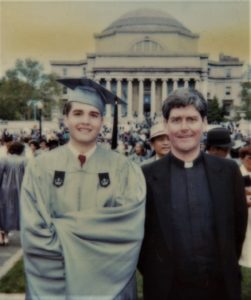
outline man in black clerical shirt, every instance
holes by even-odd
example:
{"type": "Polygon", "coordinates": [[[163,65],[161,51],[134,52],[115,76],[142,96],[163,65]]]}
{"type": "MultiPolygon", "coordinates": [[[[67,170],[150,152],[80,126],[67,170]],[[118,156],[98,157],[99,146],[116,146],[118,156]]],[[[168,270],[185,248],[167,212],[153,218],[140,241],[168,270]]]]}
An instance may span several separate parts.
{"type": "Polygon", "coordinates": [[[216,299],[227,300],[241,300],[240,270],[238,264],[246,229],[247,219],[247,209],[243,184],[239,169],[235,162],[212,156],[200,151],[200,141],[207,124],[207,104],[202,94],[195,90],[181,88],[175,91],[164,101],[162,110],[171,144],[171,152],[161,160],[142,166],[147,184],[147,201],[145,231],[145,236],[141,251],[139,263],[139,269],[143,276],[143,291],[145,300],[185,300],[189,299],[198,300],[212,300],[216,299]]]}

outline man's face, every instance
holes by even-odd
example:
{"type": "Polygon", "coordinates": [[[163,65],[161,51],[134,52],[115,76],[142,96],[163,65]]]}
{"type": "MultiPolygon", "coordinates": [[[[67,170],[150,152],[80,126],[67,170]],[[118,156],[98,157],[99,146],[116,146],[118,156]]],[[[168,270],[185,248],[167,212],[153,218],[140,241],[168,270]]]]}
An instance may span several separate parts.
{"type": "Polygon", "coordinates": [[[141,144],[137,143],[135,146],[134,150],[137,155],[139,155],[143,154],[143,146],[141,144]]]}
{"type": "Polygon", "coordinates": [[[33,151],[31,152],[35,152],[37,150],[36,146],[32,143],[29,145],[31,150],[33,151]]]}
{"type": "Polygon", "coordinates": [[[166,122],[166,125],[171,145],[171,150],[178,158],[183,159],[191,157],[193,159],[198,153],[200,149],[200,140],[203,132],[206,128],[207,122],[205,117],[203,120],[200,114],[193,105],[189,105],[185,107],[173,108],[170,113],[169,118],[166,122]]]}
{"type": "Polygon", "coordinates": [[[251,155],[249,154],[245,155],[245,156],[242,160],[242,162],[248,171],[251,172],[251,155]]]}
{"type": "Polygon", "coordinates": [[[47,148],[47,146],[45,142],[43,140],[40,144],[40,148],[43,150],[47,148]]]}
{"type": "Polygon", "coordinates": [[[91,146],[96,143],[96,139],[101,129],[103,123],[103,119],[99,111],[96,107],[89,105],[81,103],[76,102],[72,102],[72,106],[69,114],[65,118],[65,125],[69,128],[70,137],[72,142],[78,145],[86,145],[91,146]]]}
{"type": "Polygon", "coordinates": [[[167,135],[162,135],[155,137],[151,143],[152,148],[153,148],[158,156],[161,157],[165,156],[170,150],[170,143],[169,139],[167,135]]]}

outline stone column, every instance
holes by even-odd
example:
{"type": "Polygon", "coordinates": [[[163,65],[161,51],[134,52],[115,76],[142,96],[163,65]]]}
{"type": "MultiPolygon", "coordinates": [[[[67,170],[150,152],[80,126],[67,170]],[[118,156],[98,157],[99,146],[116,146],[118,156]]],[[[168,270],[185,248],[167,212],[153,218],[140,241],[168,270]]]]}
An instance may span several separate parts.
{"type": "Polygon", "coordinates": [[[178,79],[173,79],[173,90],[176,90],[178,87],[178,79]]]}
{"type": "MultiPolygon", "coordinates": [[[[117,96],[122,99],[122,81],[121,79],[117,79],[117,96]]],[[[121,104],[118,104],[118,117],[121,117],[122,113],[121,104]]]]}
{"type": "MultiPolygon", "coordinates": [[[[111,104],[106,104],[106,117],[109,119],[111,119],[111,104]]],[[[106,89],[110,91],[111,91],[111,79],[106,79],[106,89]]]]}
{"type": "Polygon", "coordinates": [[[129,121],[132,119],[132,79],[128,79],[127,82],[128,80],[128,85],[127,89],[128,87],[127,96],[127,117],[129,121]]]}
{"type": "Polygon", "coordinates": [[[138,106],[139,104],[138,109],[138,118],[141,122],[144,118],[143,109],[144,98],[143,100],[144,94],[144,79],[139,79],[139,101],[138,106]]]}
{"type": "Polygon", "coordinates": [[[153,118],[156,111],[156,84],[155,79],[151,79],[151,107],[150,114],[151,118],[153,118]]]}
{"type": "Polygon", "coordinates": [[[199,79],[195,79],[195,89],[199,91],[200,91],[200,80],[199,79]]]}
{"type": "Polygon", "coordinates": [[[188,79],[184,79],[184,88],[188,88],[189,86],[188,82],[189,80],[188,79]]]}
{"type": "Polygon", "coordinates": [[[166,79],[162,79],[162,103],[167,97],[167,80],[166,79]]]}
{"type": "Polygon", "coordinates": [[[201,88],[201,92],[204,96],[206,100],[207,98],[207,77],[202,75],[201,88]]]}

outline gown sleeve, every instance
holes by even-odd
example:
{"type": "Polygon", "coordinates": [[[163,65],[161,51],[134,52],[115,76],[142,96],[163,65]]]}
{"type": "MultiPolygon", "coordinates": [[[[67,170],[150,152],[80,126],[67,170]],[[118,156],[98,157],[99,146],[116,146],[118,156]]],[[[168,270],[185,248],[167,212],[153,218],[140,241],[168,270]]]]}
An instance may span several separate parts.
{"type": "Polygon", "coordinates": [[[5,166],[5,162],[4,158],[0,158],[0,230],[3,230],[4,226],[5,215],[4,208],[4,199],[3,186],[3,182],[5,166]]]}
{"type": "Polygon", "coordinates": [[[141,202],[141,201],[145,202],[146,189],[146,185],[144,176],[140,167],[134,162],[128,159],[127,159],[121,167],[117,170],[118,187],[116,190],[115,195],[116,201],[122,205],[130,205],[141,202]]]}
{"type": "Polygon", "coordinates": [[[64,295],[65,284],[64,263],[61,244],[56,233],[50,214],[50,196],[49,187],[46,179],[46,175],[41,166],[37,165],[36,160],[32,160],[28,165],[26,169],[21,192],[21,239],[24,255],[24,261],[27,284],[27,289],[26,293],[28,299],[39,299],[43,298],[47,295],[53,296],[53,299],[59,299],[60,295],[64,295]]]}
{"type": "Polygon", "coordinates": [[[0,188],[2,188],[2,183],[4,174],[5,166],[5,160],[4,158],[0,158],[0,188]]]}

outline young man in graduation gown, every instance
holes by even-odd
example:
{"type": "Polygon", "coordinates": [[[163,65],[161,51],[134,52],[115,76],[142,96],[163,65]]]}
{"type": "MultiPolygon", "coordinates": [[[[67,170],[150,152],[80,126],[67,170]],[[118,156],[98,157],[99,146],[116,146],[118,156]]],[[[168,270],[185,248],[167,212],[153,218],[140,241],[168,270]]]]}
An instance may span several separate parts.
{"type": "Polygon", "coordinates": [[[143,292],[145,300],[212,300],[216,299],[227,300],[241,300],[241,281],[238,263],[245,235],[247,220],[247,209],[242,179],[237,164],[232,161],[209,155],[200,151],[200,144],[201,136],[206,127],[207,104],[201,93],[188,89],[177,89],[164,101],[162,109],[171,145],[171,151],[163,159],[144,166],[143,169],[147,185],[146,219],[145,234],[139,262],[139,268],[143,276],[143,292]]]}
{"type": "Polygon", "coordinates": [[[96,139],[102,126],[105,103],[112,101],[113,95],[87,78],[80,80],[61,79],[61,83],[70,88],[70,97],[64,109],[65,117],[65,123],[69,129],[70,139],[69,143],[32,160],[27,168],[22,188],[21,211],[21,235],[27,284],[27,291],[26,295],[28,299],[136,299],[135,270],[143,237],[144,221],[145,185],[144,177],[140,168],[125,157],[111,150],[107,150],[96,144],[96,139]]]}

